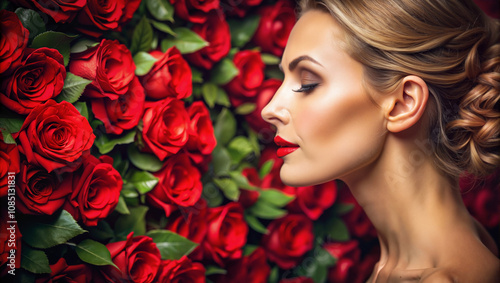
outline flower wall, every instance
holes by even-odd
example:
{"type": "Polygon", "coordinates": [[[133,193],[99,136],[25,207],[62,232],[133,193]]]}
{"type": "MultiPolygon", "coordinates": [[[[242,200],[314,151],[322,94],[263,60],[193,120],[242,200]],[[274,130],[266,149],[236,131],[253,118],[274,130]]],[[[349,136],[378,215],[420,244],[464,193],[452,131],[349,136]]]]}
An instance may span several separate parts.
{"type": "MultiPolygon", "coordinates": [[[[280,85],[283,78],[278,66],[289,33],[295,21],[296,3],[285,0],[188,0],[46,1],[18,0],[0,3],[0,131],[0,275],[2,282],[270,282],[364,282],[378,259],[376,232],[346,186],[336,181],[314,186],[296,188],[284,185],[278,177],[282,159],[277,159],[273,129],[260,118],[260,112],[280,85]]],[[[500,220],[499,173],[480,183],[465,177],[461,182],[465,202],[471,212],[497,239],[500,220]]]]}

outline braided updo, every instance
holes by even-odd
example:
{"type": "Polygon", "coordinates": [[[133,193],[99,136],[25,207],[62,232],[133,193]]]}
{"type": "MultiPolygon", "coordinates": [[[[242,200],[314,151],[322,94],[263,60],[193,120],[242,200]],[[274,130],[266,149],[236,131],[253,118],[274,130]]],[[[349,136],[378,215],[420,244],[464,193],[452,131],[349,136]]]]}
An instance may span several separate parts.
{"type": "Polygon", "coordinates": [[[415,75],[421,77],[426,83],[435,105],[435,113],[430,114],[432,121],[429,134],[433,147],[436,164],[444,173],[455,177],[465,171],[480,176],[488,175],[500,165],[500,22],[487,16],[470,0],[303,0],[301,4],[302,12],[312,9],[320,9],[329,12],[345,30],[346,52],[363,65],[367,85],[381,92],[394,90],[406,75],[415,75]]]}

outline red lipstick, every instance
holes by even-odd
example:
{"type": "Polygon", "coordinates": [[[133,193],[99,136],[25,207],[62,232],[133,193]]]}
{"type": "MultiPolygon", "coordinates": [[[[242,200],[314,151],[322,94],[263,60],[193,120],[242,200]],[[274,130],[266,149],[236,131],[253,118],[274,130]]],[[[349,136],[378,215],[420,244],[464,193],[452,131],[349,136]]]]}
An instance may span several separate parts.
{"type": "Polygon", "coordinates": [[[277,156],[279,157],[283,157],[293,152],[299,148],[300,147],[296,144],[291,143],[285,140],[279,136],[274,137],[274,141],[279,147],[277,151],[277,156]]]}

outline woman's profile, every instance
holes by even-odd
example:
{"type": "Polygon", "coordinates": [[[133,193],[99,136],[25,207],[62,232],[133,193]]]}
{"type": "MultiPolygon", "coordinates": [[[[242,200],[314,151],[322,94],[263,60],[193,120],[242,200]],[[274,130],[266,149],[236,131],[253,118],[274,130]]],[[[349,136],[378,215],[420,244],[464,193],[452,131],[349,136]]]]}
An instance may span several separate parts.
{"type": "Polygon", "coordinates": [[[381,256],[368,282],[500,282],[500,264],[497,247],[481,225],[474,221],[462,203],[457,179],[464,172],[484,176],[497,169],[500,163],[500,23],[488,17],[470,0],[303,0],[301,16],[290,35],[281,63],[285,79],[271,101],[262,111],[263,118],[277,128],[278,155],[285,160],[279,175],[286,184],[296,186],[311,185],[337,179],[346,183],[377,229],[381,248],[381,256]]]}

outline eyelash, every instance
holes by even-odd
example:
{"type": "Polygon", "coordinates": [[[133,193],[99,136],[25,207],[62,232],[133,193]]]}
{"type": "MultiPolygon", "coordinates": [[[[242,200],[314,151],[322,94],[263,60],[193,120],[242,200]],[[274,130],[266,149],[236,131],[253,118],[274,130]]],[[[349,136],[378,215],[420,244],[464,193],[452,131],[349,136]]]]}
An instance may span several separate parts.
{"type": "Polygon", "coordinates": [[[305,92],[307,93],[312,91],[316,87],[320,84],[318,83],[313,83],[309,84],[301,85],[302,86],[298,89],[292,91],[296,92],[305,92]]]}

